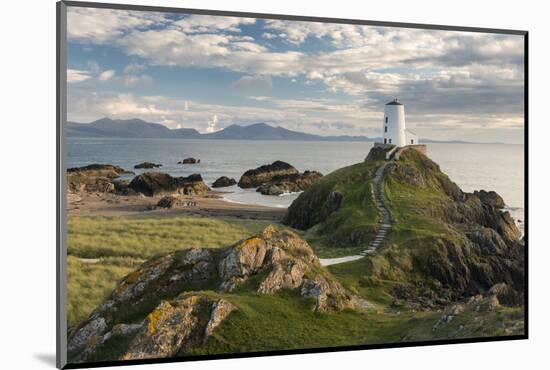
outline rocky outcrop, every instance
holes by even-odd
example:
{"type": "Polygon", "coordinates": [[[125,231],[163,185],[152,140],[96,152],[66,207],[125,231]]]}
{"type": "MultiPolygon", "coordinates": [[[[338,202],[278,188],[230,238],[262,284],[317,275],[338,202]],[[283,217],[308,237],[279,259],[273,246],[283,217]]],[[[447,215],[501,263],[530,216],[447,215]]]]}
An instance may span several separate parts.
{"type": "Polygon", "coordinates": [[[182,204],[181,200],[177,197],[168,195],[169,196],[165,196],[159,200],[155,207],[158,208],[166,208],[170,209],[178,206],[182,204]]]}
{"type": "Polygon", "coordinates": [[[388,152],[392,150],[395,146],[393,145],[388,144],[384,146],[373,146],[370,150],[366,158],[365,157],[365,161],[377,161],[386,160],[386,156],[388,152]]]}
{"type": "Polygon", "coordinates": [[[397,300],[430,307],[471,295],[484,293],[496,284],[504,283],[513,291],[510,296],[522,296],[525,282],[524,259],[524,247],[520,232],[510,214],[502,210],[502,198],[493,192],[477,192],[473,194],[464,192],[444,174],[436,163],[417,150],[402,150],[399,160],[387,161],[387,168],[379,190],[371,194],[370,189],[376,182],[376,168],[380,168],[378,161],[366,161],[333,172],[303,192],[290,206],[282,222],[292,227],[305,230],[328,245],[336,247],[380,242],[378,223],[388,228],[386,234],[393,236],[383,248],[378,248],[368,255],[378,267],[370,270],[364,277],[365,281],[389,280],[418,286],[423,281],[427,290],[408,295],[394,292],[397,300]],[[392,217],[390,223],[378,207],[386,202],[392,217]],[[376,196],[377,192],[385,194],[384,203],[376,196]],[[413,272],[417,280],[408,280],[413,272]]]}
{"type": "Polygon", "coordinates": [[[216,179],[212,185],[212,187],[216,188],[223,187],[228,187],[237,184],[236,180],[235,179],[224,176],[222,176],[217,179],[216,179]]]}
{"type": "Polygon", "coordinates": [[[276,161],[271,164],[260,166],[260,167],[246,171],[241,177],[237,185],[242,188],[254,188],[272,180],[276,176],[282,176],[296,174],[300,172],[295,168],[286,162],[280,161],[276,161]]]}
{"type": "Polygon", "coordinates": [[[74,193],[84,192],[103,193],[112,193],[116,191],[115,182],[112,180],[118,178],[121,174],[130,173],[118,166],[103,164],[94,164],[82,167],[69,168],[67,171],[67,187],[69,192],[74,193]]]}
{"type": "Polygon", "coordinates": [[[312,311],[337,311],[350,308],[363,308],[368,304],[349,293],[323,269],[309,244],[294,233],[269,226],[263,232],[241,241],[229,247],[213,250],[197,248],[184,250],[153,258],[120,281],[108,299],[94,310],[87,320],[71,331],[68,347],[70,360],[74,362],[93,361],[99,358],[106,360],[104,351],[109,350],[109,360],[158,358],[183,355],[195,346],[203,344],[239,307],[235,298],[241,289],[251,290],[261,294],[274,294],[285,289],[295,289],[302,298],[312,303],[312,311]],[[126,343],[114,350],[111,343],[126,343]],[[218,292],[212,292],[212,287],[218,287],[218,292]]]}
{"type": "Polygon", "coordinates": [[[396,181],[406,184],[422,188],[426,188],[426,182],[420,170],[418,170],[415,166],[404,164],[397,164],[390,167],[390,173],[396,181]]]}
{"type": "Polygon", "coordinates": [[[125,353],[120,357],[123,360],[159,358],[173,357],[180,353],[184,354],[187,349],[205,342],[215,329],[233,310],[235,306],[223,299],[213,299],[200,294],[190,294],[169,302],[164,300],[146,317],[140,330],[130,343],[125,353]]]}
{"type": "Polygon", "coordinates": [[[305,171],[304,173],[285,175],[279,175],[272,178],[269,182],[265,183],[258,187],[257,191],[264,195],[281,195],[285,193],[297,192],[305,190],[321,179],[323,175],[316,171],[305,171]]]}
{"type": "Polygon", "coordinates": [[[158,164],[150,162],[143,162],[134,166],[135,169],[149,169],[162,167],[162,164],[158,164]]]}
{"type": "Polygon", "coordinates": [[[498,194],[494,191],[489,191],[481,190],[479,191],[474,191],[474,195],[478,197],[483,204],[486,205],[500,209],[504,208],[505,204],[503,198],[498,194]]]}
{"type": "Polygon", "coordinates": [[[91,177],[98,177],[115,178],[119,177],[122,173],[129,173],[120,167],[115,165],[105,164],[92,164],[88,166],[68,168],[66,172],[71,174],[78,173],[84,174],[91,177]]]}
{"type": "Polygon", "coordinates": [[[292,203],[283,219],[283,223],[297,229],[305,230],[317,224],[324,222],[330,215],[339,210],[343,202],[343,194],[337,191],[325,191],[325,189],[318,189],[318,191],[313,191],[306,197],[301,196],[292,203]]]}
{"type": "Polygon", "coordinates": [[[487,295],[496,297],[500,304],[512,306],[523,304],[524,298],[523,294],[518,293],[518,291],[509,285],[505,283],[499,283],[494,285],[488,290],[487,295]]]}
{"type": "Polygon", "coordinates": [[[200,163],[200,159],[196,159],[192,157],[188,157],[190,158],[186,158],[181,161],[180,161],[176,164],[195,164],[200,163]]]}
{"type": "Polygon", "coordinates": [[[158,172],[148,172],[134,177],[128,186],[135,191],[143,194],[147,196],[154,196],[160,194],[182,194],[189,195],[202,194],[210,190],[203,180],[200,174],[193,174],[187,177],[173,177],[169,174],[158,172]]]}

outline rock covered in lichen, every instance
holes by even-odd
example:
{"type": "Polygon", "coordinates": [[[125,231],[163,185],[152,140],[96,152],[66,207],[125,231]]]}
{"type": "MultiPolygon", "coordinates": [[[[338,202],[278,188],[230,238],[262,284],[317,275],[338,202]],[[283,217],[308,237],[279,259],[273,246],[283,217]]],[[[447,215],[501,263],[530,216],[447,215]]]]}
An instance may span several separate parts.
{"type": "MultiPolygon", "coordinates": [[[[185,350],[196,344],[203,343],[211,333],[207,329],[209,322],[205,317],[204,311],[214,311],[213,307],[222,300],[214,300],[199,294],[192,294],[169,301],[162,301],[152,312],[148,314],[141,328],[128,345],[128,349],[121,356],[121,360],[144,359],[172,357],[180,353],[185,353],[185,350]]],[[[224,318],[218,317],[219,322],[224,318]]],[[[227,311],[226,316],[231,312],[227,311]]]]}
{"type": "Polygon", "coordinates": [[[240,308],[232,301],[241,288],[261,294],[275,294],[285,289],[295,289],[301,297],[315,300],[312,309],[316,311],[337,311],[348,308],[364,308],[366,303],[349,293],[322,268],[310,245],[296,234],[290,231],[268,226],[260,233],[221,249],[192,248],[152,258],[121,280],[108,299],[94,310],[88,319],[72,331],[69,340],[69,357],[74,362],[92,361],[115,341],[124,341],[125,345],[113,359],[139,359],[169,357],[184,354],[195,346],[204,343],[230,315],[234,311],[240,308]],[[254,284],[244,285],[253,278],[254,284]]]}

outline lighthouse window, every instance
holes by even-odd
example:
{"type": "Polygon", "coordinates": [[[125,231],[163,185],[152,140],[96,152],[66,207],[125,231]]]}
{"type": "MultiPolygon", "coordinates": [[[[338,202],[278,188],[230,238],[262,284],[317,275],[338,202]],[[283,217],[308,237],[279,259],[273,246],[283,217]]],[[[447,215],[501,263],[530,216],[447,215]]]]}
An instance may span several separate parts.
{"type": "Polygon", "coordinates": [[[388,127],[386,126],[385,125],[384,132],[385,132],[387,133],[388,129],[387,131],[388,127]]]}
{"type": "Polygon", "coordinates": [[[390,145],[392,143],[392,139],[390,137],[389,141],[390,145]]]}
{"type": "Polygon", "coordinates": [[[386,115],[385,119],[385,123],[388,123],[388,118],[386,115]]]}

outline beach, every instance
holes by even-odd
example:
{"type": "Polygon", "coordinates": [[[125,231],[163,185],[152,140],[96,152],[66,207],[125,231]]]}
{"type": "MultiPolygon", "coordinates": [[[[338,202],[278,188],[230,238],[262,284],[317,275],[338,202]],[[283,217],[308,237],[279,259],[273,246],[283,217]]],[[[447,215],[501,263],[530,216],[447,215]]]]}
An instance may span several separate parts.
{"type": "Polygon", "coordinates": [[[154,207],[163,196],[159,195],[149,197],[140,195],[124,196],[111,193],[94,193],[84,192],[77,194],[68,193],[67,202],[68,216],[137,216],[158,217],[181,216],[218,217],[230,217],[268,221],[279,222],[286,212],[286,208],[272,207],[250,204],[244,204],[227,201],[223,198],[224,193],[216,191],[211,191],[201,195],[184,195],[177,197],[186,205],[168,209],[154,207]]]}

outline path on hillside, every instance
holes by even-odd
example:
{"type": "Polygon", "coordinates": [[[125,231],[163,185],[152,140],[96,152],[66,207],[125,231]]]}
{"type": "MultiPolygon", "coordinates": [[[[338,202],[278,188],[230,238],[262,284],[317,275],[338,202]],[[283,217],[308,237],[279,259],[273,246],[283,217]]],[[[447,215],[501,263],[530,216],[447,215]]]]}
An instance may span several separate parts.
{"type": "Polygon", "coordinates": [[[367,255],[373,253],[385,242],[388,231],[391,229],[393,222],[391,212],[388,207],[384,189],[384,177],[385,171],[390,162],[386,162],[377,169],[371,186],[371,190],[375,204],[382,216],[379,222],[379,227],[374,239],[369,244],[367,248],[359,253],[359,255],[352,255],[338,258],[320,259],[322,265],[327,266],[356,260],[362,258],[367,255]]]}

